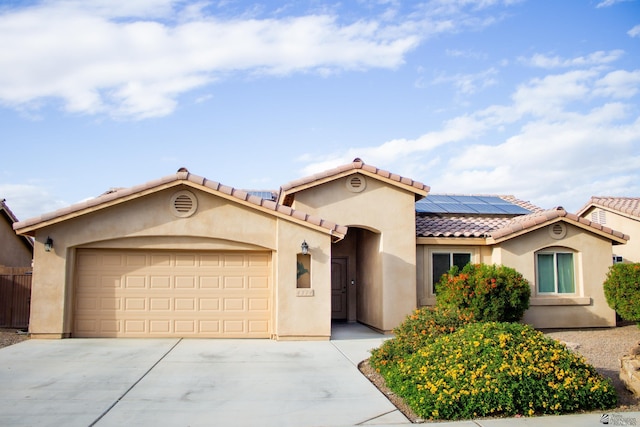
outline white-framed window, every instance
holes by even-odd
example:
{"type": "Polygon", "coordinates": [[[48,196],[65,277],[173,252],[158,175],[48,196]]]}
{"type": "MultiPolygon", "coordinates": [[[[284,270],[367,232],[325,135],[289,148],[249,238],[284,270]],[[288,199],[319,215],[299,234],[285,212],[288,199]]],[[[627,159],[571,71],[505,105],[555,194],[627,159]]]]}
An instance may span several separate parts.
{"type": "Polygon", "coordinates": [[[436,292],[436,286],[443,274],[447,273],[451,268],[453,266],[457,266],[460,270],[472,260],[472,256],[471,252],[459,251],[433,251],[431,254],[431,274],[432,292],[434,296],[436,292]]]}
{"type": "Polygon", "coordinates": [[[538,294],[576,294],[575,266],[574,253],[569,251],[553,250],[546,250],[536,253],[536,285],[538,294]]]}

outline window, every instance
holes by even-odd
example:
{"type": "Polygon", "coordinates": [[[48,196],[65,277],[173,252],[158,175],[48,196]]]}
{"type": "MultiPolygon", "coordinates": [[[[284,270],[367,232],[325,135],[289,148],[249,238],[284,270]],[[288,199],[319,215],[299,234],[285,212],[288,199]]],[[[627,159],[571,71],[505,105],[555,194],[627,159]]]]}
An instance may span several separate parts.
{"type": "Polygon", "coordinates": [[[452,266],[457,266],[460,270],[466,265],[471,262],[471,253],[437,252],[439,253],[432,253],[432,291],[434,295],[436,285],[440,280],[441,276],[449,271],[452,266]]]}
{"type": "Polygon", "coordinates": [[[539,293],[546,294],[554,293],[561,294],[570,294],[575,293],[574,266],[573,253],[565,252],[542,252],[537,254],[537,288],[539,293]]]}

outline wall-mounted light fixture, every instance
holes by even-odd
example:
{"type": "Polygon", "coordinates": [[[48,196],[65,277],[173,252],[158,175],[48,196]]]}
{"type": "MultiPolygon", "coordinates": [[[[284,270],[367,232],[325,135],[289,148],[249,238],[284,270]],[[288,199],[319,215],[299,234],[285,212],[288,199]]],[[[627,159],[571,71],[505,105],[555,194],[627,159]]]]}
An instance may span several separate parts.
{"type": "Polygon", "coordinates": [[[301,245],[301,251],[303,255],[307,255],[309,251],[309,246],[306,241],[307,240],[304,240],[301,245]]]}
{"type": "Polygon", "coordinates": [[[44,248],[46,252],[50,252],[52,250],[53,246],[53,240],[49,237],[48,236],[44,244],[44,248]]]}

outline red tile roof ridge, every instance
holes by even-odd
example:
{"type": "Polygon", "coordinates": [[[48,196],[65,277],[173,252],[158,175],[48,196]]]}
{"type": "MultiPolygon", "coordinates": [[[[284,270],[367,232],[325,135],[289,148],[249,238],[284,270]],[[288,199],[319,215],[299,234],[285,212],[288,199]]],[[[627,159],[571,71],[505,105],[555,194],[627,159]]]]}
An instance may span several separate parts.
{"type": "Polygon", "coordinates": [[[595,206],[606,208],[625,214],[626,214],[640,218],[640,197],[610,196],[592,196],[588,202],[581,208],[577,212],[578,215],[583,215],[590,207],[595,206]]]}
{"type": "Polygon", "coordinates": [[[159,187],[163,185],[178,181],[187,181],[227,195],[242,201],[302,220],[309,223],[329,230],[331,234],[336,233],[342,235],[346,235],[348,228],[304,213],[298,213],[291,208],[266,199],[251,195],[246,191],[233,188],[191,173],[185,170],[142,184],[106,192],[97,197],[86,200],[27,220],[15,222],[13,226],[14,230],[25,228],[90,208],[122,198],[159,187]]]}
{"type": "Polygon", "coordinates": [[[364,163],[360,158],[356,158],[353,162],[341,165],[303,178],[299,178],[282,185],[280,189],[281,192],[312,183],[353,170],[362,170],[394,181],[407,186],[415,188],[420,191],[429,191],[430,187],[418,181],[392,173],[364,163]]]}

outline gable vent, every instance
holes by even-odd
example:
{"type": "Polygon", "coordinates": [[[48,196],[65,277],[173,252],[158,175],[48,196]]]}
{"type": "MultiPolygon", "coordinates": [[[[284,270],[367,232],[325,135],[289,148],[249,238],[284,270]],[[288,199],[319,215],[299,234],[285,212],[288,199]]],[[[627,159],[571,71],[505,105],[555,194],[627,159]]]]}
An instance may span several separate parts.
{"type": "Polygon", "coordinates": [[[174,215],[178,217],[188,217],[194,214],[197,208],[197,199],[194,194],[188,191],[179,191],[172,196],[171,201],[170,207],[174,215]]]}
{"type": "Polygon", "coordinates": [[[561,239],[565,237],[567,232],[566,225],[563,223],[558,222],[554,224],[549,227],[549,233],[552,238],[557,239],[561,239]]]}
{"type": "Polygon", "coordinates": [[[350,177],[349,177],[346,182],[347,189],[352,192],[356,193],[361,192],[366,188],[366,182],[364,177],[360,175],[355,175],[350,177]]]}

